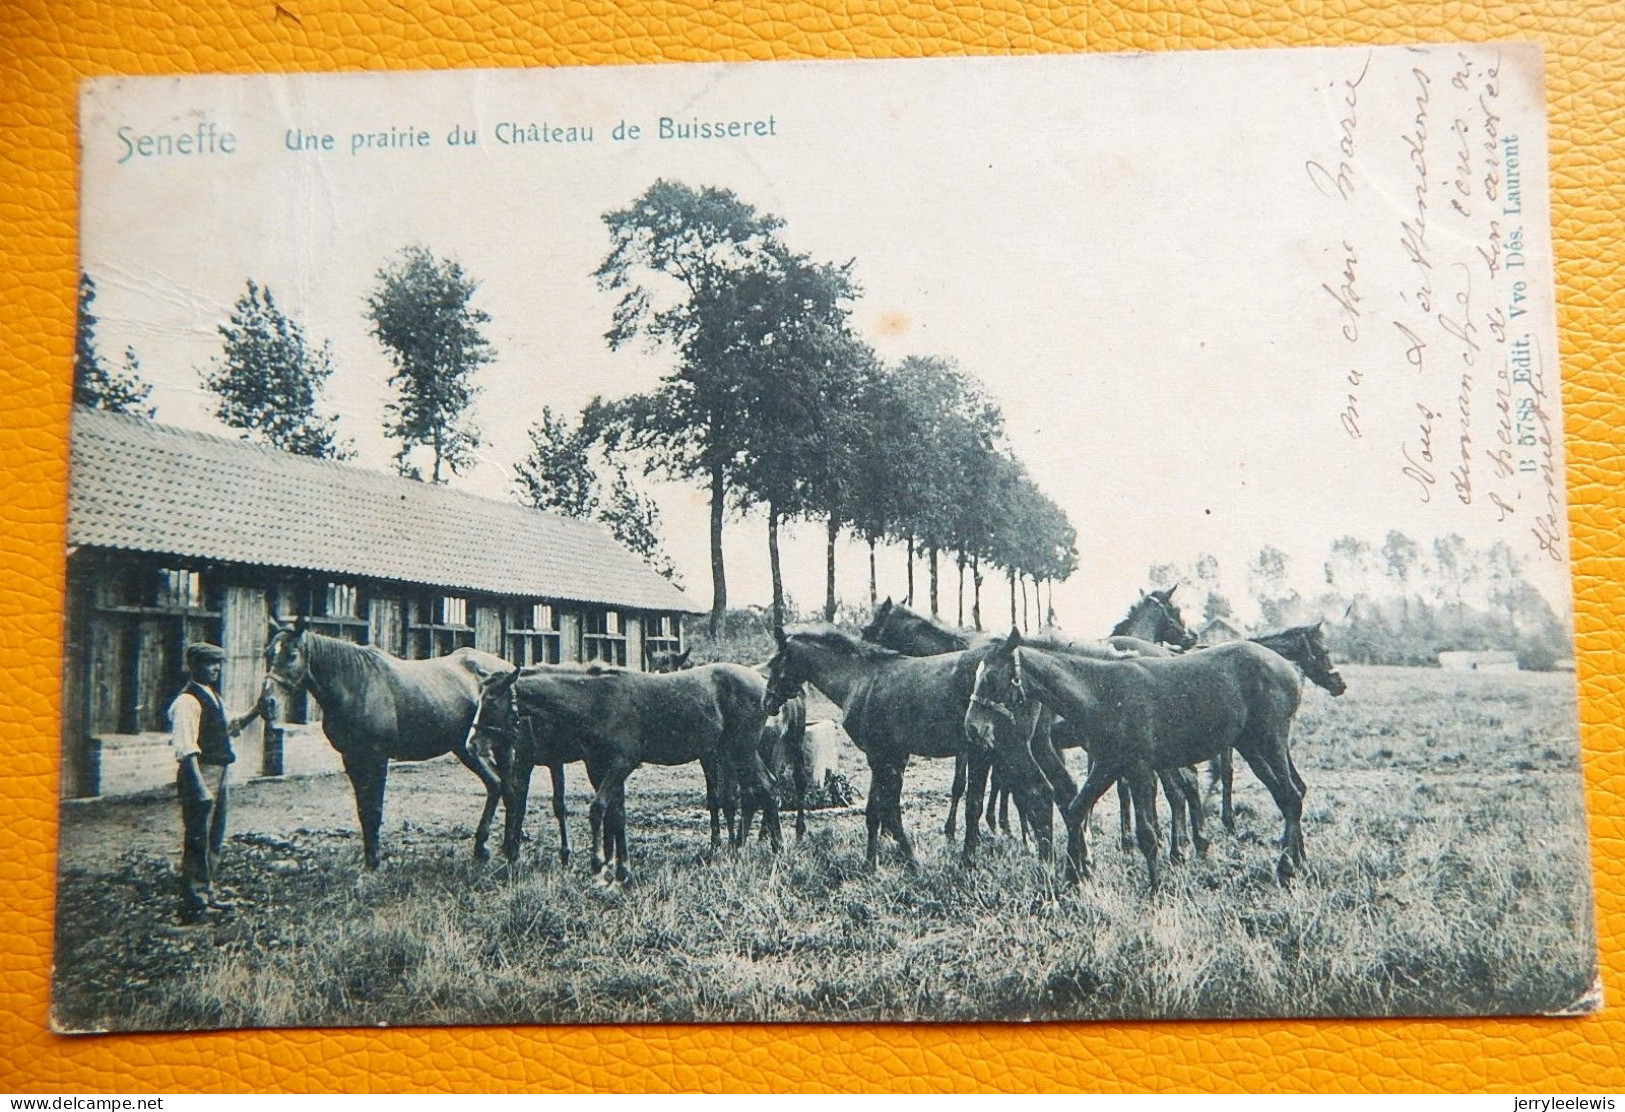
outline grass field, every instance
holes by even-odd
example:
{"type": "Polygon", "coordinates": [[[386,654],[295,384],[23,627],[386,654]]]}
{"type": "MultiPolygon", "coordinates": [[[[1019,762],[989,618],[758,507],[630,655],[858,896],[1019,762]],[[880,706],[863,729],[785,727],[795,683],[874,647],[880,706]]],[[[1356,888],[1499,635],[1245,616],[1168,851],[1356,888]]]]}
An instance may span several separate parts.
{"type": "MultiPolygon", "coordinates": [[[[234,788],[233,837],[223,875],[240,900],[231,920],[187,931],[172,927],[179,819],[169,798],[65,805],[58,910],[55,1021],[68,1030],[266,1026],[690,1020],[928,1020],[1544,1012],[1594,1007],[1595,945],[1571,676],[1446,674],[1439,671],[1350,667],[1342,700],[1309,690],[1295,730],[1295,756],[1309,787],[1304,823],[1311,873],[1285,889],[1272,878],[1280,820],[1262,787],[1238,767],[1239,836],[1230,837],[1210,818],[1211,851],[1165,872],[1163,890],[1150,896],[1141,859],[1116,849],[1115,806],[1096,810],[1096,875],[1073,889],[1013,838],[992,838],[969,869],[942,840],[950,762],[915,762],[905,783],[905,818],[922,860],[912,873],[884,852],[878,874],[863,869],[864,822],[858,809],[815,812],[807,840],[776,857],[759,843],[709,860],[698,770],[640,769],[628,784],[633,883],[608,889],[588,876],[584,853],[561,868],[550,813],[533,809],[524,866],[476,865],[469,850],[481,793],[467,772],[446,761],[394,769],[385,803],[385,868],[363,874],[347,783],[339,776],[234,788]]],[[[573,838],[586,843],[584,775],[572,768],[573,838]]],[[[868,783],[860,753],[844,753],[843,766],[861,788],[868,783]]]]}

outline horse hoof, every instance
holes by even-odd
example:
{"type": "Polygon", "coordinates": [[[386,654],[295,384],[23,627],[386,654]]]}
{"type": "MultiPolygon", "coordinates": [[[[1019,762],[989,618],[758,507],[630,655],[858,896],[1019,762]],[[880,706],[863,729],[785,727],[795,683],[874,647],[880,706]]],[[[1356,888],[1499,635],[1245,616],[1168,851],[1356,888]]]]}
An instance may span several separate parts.
{"type": "Polygon", "coordinates": [[[474,850],[474,857],[477,862],[484,863],[489,862],[491,858],[491,854],[488,848],[483,845],[477,845],[474,850]]]}
{"type": "Polygon", "coordinates": [[[561,849],[559,852],[559,858],[561,866],[568,866],[570,854],[567,849],[561,849]]]}
{"type": "Polygon", "coordinates": [[[1137,842],[1133,837],[1124,837],[1120,839],[1120,849],[1125,852],[1135,851],[1138,847],[1137,842]]]}
{"type": "Polygon", "coordinates": [[[1211,844],[1210,840],[1205,838],[1193,839],[1193,844],[1197,854],[1206,855],[1211,844]]]}
{"type": "Polygon", "coordinates": [[[1276,871],[1278,883],[1285,886],[1297,875],[1297,868],[1287,855],[1282,855],[1278,861],[1276,871]]]}

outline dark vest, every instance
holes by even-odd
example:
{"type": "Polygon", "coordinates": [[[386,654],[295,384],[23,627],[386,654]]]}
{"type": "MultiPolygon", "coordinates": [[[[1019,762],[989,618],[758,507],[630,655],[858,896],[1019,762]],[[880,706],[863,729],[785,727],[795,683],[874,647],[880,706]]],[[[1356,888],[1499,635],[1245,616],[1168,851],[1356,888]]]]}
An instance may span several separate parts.
{"type": "Polygon", "coordinates": [[[191,696],[199,703],[202,711],[197,741],[200,751],[199,764],[228,765],[235,761],[235,755],[231,747],[228,723],[219,698],[195,681],[190,681],[181,694],[191,696]]]}

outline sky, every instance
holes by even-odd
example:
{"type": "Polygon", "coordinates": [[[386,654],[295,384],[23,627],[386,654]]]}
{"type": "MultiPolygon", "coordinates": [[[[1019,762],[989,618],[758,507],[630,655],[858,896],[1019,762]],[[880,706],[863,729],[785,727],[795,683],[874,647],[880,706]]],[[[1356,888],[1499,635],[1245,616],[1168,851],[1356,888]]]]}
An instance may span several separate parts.
{"type": "MultiPolygon", "coordinates": [[[[1053,593],[1064,628],[1105,633],[1145,585],[1149,565],[1216,554],[1231,598],[1241,603],[1247,562],[1266,543],[1288,552],[1299,588],[1311,594],[1331,539],[1349,533],[1378,544],[1395,527],[1423,540],[1458,531],[1479,545],[1505,538],[1558,609],[1567,607],[1566,537],[1542,547],[1538,519],[1563,493],[1542,475],[1539,433],[1560,437],[1560,413],[1512,375],[1511,341],[1526,334],[1557,397],[1539,55],[1492,48],[1348,50],[187,79],[108,79],[87,84],[82,105],[82,262],[97,284],[98,346],[107,357],[134,348],[164,423],[221,432],[198,374],[219,352],[218,328],[250,279],[267,288],[314,342],[331,341],[336,369],[324,401],[369,468],[388,469],[394,445],[381,434],[390,365],[363,317],[376,273],[410,243],[457,260],[475,280],[497,360],[483,371],[473,416],[484,442],[477,465],[454,484],[494,498],[512,498],[511,472],[544,405],[571,414],[592,398],[650,390],[672,366],[670,353],[606,347],[614,298],[591,279],[610,244],[602,218],[661,178],[723,187],[785,220],[785,240],[823,260],[856,262],[856,327],[885,360],[940,355],[980,379],[1005,412],[1012,448],[1079,531],[1080,571],[1053,593]],[[743,123],[744,137],[660,139],[660,120],[743,123]],[[1523,437],[1510,476],[1497,476],[1491,451],[1523,437]],[[1450,469],[1465,462],[1471,483],[1464,500],[1450,469]],[[592,142],[552,142],[590,126],[592,142]]],[[[670,552],[699,610],[711,599],[705,492],[652,480],[670,552]]],[[[727,525],[729,602],[767,603],[766,523],[758,515],[727,525]]],[[[787,590],[806,609],[823,600],[823,528],[793,524],[784,535],[787,590]]],[[[867,553],[851,544],[837,554],[842,600],[867,604],[867,553]]],[[[902,550],[881,551],[879,594],[903,594],[902,550]]],[[[1007,617],[1008,589],[989,583],[989,624],[1007,617]]],[[[954,617],[949,566],[943,606],[954,617]]]]}

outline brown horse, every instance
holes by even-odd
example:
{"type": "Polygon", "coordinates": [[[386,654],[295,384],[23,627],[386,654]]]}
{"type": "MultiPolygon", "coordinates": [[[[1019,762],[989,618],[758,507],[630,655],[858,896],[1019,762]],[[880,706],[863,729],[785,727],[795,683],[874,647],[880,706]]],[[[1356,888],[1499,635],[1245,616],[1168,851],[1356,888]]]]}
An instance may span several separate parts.
{"type": "MultiPolygon", "coordinates": [[[[963,720],[967,734],[991,749],[1010,733],[999,730],[1039,702],[1085,729],[1091,764],[1087,780],[1063,810],[1068,830],[1068,871],[1074,878],[1088,873],[1088,821],[1095,802],[1114,781],[1126,779],[1134,796],[1137,840],[1148,867],[1152,888],[1158,886],[1157,833],[1151,818],[1157,771],[1215,759],[1229,746],[1240,752],[1278,803],[1286,826],[1276,874],[1284,883],[1306,860],[1301,827],[1304,787],[1290,757],[1290,727],[1302,696],[1298,671],[1277,654],[1252,642],[1234,642],[1202,652],[1170,657],[1107,661],[1048,653],[1023,646],[1020,632],[1014,631],[981,662],[963,720]]],[[[1047,744],[1048,755],[1038,762],[1047,775],[1061,760],[1047,744]]],[[[1057,794],[1064,787],[1052,778],[1057,794]]]]}
{"type": "MultiPolygon", "coordinates": [[[[1171,599],[1176,587],[1143,592],[1105,641],[1066,641],[1049,638],[1030,643],[1048,651],[1073,652],[1096,656],[1124,655],[1165,656],[1173,653],[1165,644],[1187,649],[1196,640],[1171,599]]],[[[958,632],[887,598],[861,633],[864,639],[914,657],[996,645],[996,636],[958,632]]],[[[1169,770],[1158,774],[1169,799],[1172,816],[1171,858],[1182,860],[1186,814],[1190,816],[1191,840],[1200,852],[1209,844],[1203,836],[1199,782],[1193,770],[1169,770]]],[[[1039,729],[1052,731],[1052,743],[1059,748],[1078,748],[1083,742],[1079,733],[1047,713],[1040,717],[1039,729]]],[[[957,763],[944,835],[954,839],[957,811],[965,786],[966,758],[962,756],[957,763]]],[[[991,830],[996,813],[1007,816],[1009,792],[994,773],[986,812],[991,830]]],[[[1125,847],[1132,848],[1133,822],[1128,787],[1119,781],[1120,826],[1125,847]]],[[[1008,817],[1002,827],[1008,833],[1008,817]]]]}
{"type": "Polygon", "coordinates": [[[475,856],[482,861],[490,857],[486,845],[495,808],[502,795],[502,782],[471,745],[482,678],[509,669],[507,662],[492,654],[466,648],[430,660],[402,660],[379,650],[307,631],[302,620],[288,624],[272,618],[265,656],[268,670],[263,698],[274,707],[276,688],[289,694],[305,688],[321,706],[323,732],[341,757],[355,796],[367,868],[379,867],[379,833],[389,761],[422,761],[450,752],[479,777],[486,789],[486,802],[475,833],[475,856]]]}
{"type": "MultiPolygon", "coordinates": [[[[789,701],[775,714],[768,716],[764,724],[759,750],[766,766],[777,780],[788,775],[792,783],[797,813],[796,832],[798,842],[804,838],[806,830],[806,794],[810,786],[810,756],[806,751],[806,700],[799,696],[789,701]]],[[[653,673],[667,674],[692,668],[690,649],[679,652],[657,653],[650,657],[648,670],[653,673]]],[[[730,839],[735,839],[734,824],[737,799],[731,796],[723,802],[730,839]]],[[[751,808],[745,819],[745,828],[736,836],[741,840],[748,835],[748,827],[755,814],[751,808]]],[[[762,838],[770,834],[764,823],[762,838]]]]}
{"type": "MultiPolygon", "coordinates": [[[[1348,690],[1344,678],[1334,669],[1323,637],[1324,621],[1311,625],[1299,626],[1261,635],[1250,640],[1272,650],[1296,666],[1304,677],[1337,698],[1348,690]]],[[[1233,763],[1228,749],[1210,768],[1222,786],[1221,818],[1226,829],[1233,833],[1235,828],[1232,800],[1233,763]]]]}
{"type": "MultiPolygon", "coordinates": [[[[878,837],[882,830],[894,837],[911,867],[914,860],[912,845],[902,823],[900,798],[904,771],[911,756],[957,758],[967,747],[961,715],[981,655],[976,651],[912,658],[861,640],[845,631],[821,622],[777,630],[778,650],[769,665],[767,710],[773,711],[801,692],[802,685],[809,682],[842,707],[845,729],[866,757],[872,773],[866,810],[868,830],[867,861],[872,868],[878,861],[878,837]]],[[[1023,739],[1002,752],[1007,774],[1018,787],[1018,805],[1027,811],[1043,855],[1048,856],[1051,842],[1049,793],[1036,766],[1025,752],[1023,739]]],[[[971,764],[964,857],[971,860],[979,840],[980,808],[993,755],[979,752],[971,764]]]]}
{"type": "MultiPolygon", "coordinates": [[[[480,697],[479,723],[498,737],[518,737],[521,720],[527,720],[536,746],[552,746],[554,752],[581,752],[595,793],[589,812],[594,873],[614,867],[614,879],[629,880],[624,800],[626,779],[643,763],[671,766],[699,762],[706,774],[713,846],[721,844],[717,805],[737,785],[743,799],[763,809],[775,850],[782,848],[775,785],[758,752],[764,719],[764,680],[755,671],[735,664],[711,664],[671,674],[652,674],[612,668],[506,670],[485,680],[480,697]]],[[[514,744],[514,773],[509,777],[506,852],[516,855],[528,778],[523,745],[514,744]]]]}

